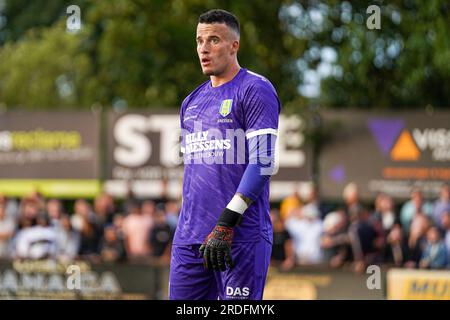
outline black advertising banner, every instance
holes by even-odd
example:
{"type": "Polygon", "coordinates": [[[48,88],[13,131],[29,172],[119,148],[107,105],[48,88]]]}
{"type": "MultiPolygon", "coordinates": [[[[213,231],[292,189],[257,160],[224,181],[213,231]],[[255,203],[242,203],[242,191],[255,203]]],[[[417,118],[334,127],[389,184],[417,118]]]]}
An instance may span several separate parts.
{"type": "MultiPolygon", "coordinates": [[[[124,196],[129,186],[128,181],[131,181],[131,186],[136,195],[144,197],[159,197],[164,189],[170,197],[179,197],[181,193],[183,173],[182,158],[180,152],[180,122],[178,112],[150,112],[120,113],[110,112],[108,116],[108,161],[106,190],[115,196],[124,196]]],[[[279,170],[276,175],[272,177],[271,199],[279,199],[291,193],[293,189],[304,183],[309,183],[312,176],[312,151],[305,143],[303,132],[304,124],[302,119],[298,117],[281,115],[277,143],[278,156],[277,161],[279,170]]]]}
{"type": "Polygon", "coordinates": [[[107,180],[104,188],[110,193],[116,196],[124,196],[128,190],[128,181],[132,181],[131,187],[136,195],[142,197],[160,197],[163,191],[167,192],[169,196],[177,197],[181,192],[181,183],[183,174],[182,159],[180,155],[180,132],[179,117],[173,113],[153,113],[147,112],[121,113],[109,112],[108,117],[108,155],[107,180]]]}
{"type": "Polygon", "coordinates": [[[355,111],[323,112],[324,125],[329,135],[321,152],[319,161],[320,171],[320,184],[322,195],[329,198],[340,198],[345,185],[350,182],[354,182],[358,185],[362,198],[373,199],[377,193],[382,192],[388,193],[395,198],[402,199],[409,197],[411,190],[415,187],[421,188],[426,196],[431,197],[438,196],[440,185],[450,180],[450,112],[435,112],[431,113],[419,112],[385,113],[374,113],[355,111]]]}
{"type": "MultiPolygon", "coordinates": [[[[0,300],[7,299],[45,299],[80,300],[167,300],[169,284],[169,266],[162,264],[154,264],[150,262],[125,262],[121,263],[91,262],[85,260],[69,261],[65,262],[52,260],[0,260],[0,300]]],[[[340,299],[359,299],[380,300],[386,298],[386,289],[392,292],[393,281],[388,282],[388,288],[386,288],[386,273],[389,277],[389,268],[381,267],[379,271],[379,278],[376,282],[379,286],[373,286],[374,281],[371,273],[357,274],[347,269],[334,269],[319,265],[312,266],[299,266],[289,271],[280,271],[274,267],[269,268],[263,296],[263,300],[317,300],[340,299]]],[[[430,278],[439,275],[438,271],[427,271],[430,278]]],[[[397,282],[403,278],[395,277],[397,282]]]]}
{"type": "Polygon", "coordinates": [[[93,196],[99,191],[98,175],[99,145],[99,129],[100,123],[98,115],[90,112],[7,112],[0,114],[0,192],[13,196],[20,196],[36,189],[47,196],[56,197],[66,197],[93,196]]]}
{"type": "Polygon", "coordinates": [[[91,300],[109,299],[120,300],[167,299],[168,267],[141,263],[137,264],[129,263],[93,263],[83,260],[67,262],[52,260],[22,260],[0,261],[0,299],[32,299],[91,300]]]}

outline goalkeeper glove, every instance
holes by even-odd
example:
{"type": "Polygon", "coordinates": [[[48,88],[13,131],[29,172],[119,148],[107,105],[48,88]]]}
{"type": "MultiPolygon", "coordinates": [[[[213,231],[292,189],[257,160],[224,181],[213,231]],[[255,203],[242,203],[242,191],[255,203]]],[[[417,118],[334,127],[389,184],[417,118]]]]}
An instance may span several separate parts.
{"type": "Polygon", "coordinates": [[[233,236],[233,228],[241,223],[242,218],[242,214],[240,214],[225,207],[215,227],[205,240],[199,250],[203,255],[204,265],[206,269],[225,271],[226,269],[226,264],[231,270],[233,267],[233,263],[231,255],[231,248],[233,236]]]}

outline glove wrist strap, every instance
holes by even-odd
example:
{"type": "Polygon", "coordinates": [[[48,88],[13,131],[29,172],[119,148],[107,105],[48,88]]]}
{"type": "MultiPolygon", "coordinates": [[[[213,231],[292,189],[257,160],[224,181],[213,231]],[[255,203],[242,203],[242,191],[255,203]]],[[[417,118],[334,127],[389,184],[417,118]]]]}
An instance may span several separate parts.
{"type": "Polygon", "coordinates": [[[221,216],[219,218],[217,225],[232,228],[241,223],[243,216],[242,214],[238,213],[227,208],[225,208],[222,212],[221,216]]]}

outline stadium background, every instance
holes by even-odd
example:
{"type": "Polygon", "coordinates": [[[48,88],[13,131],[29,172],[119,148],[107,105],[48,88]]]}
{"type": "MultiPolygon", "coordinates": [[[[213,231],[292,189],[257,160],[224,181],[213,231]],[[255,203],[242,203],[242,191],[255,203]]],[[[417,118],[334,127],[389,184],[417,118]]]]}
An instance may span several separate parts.
{"type": "Polygon", "coordinates": [[[450,299],[448,267],[420,268],[434,224],[438,227],[443,247],[450,231],[434,208],[449,205],[449,199],[439,201],[442,185],[450,180],[450,37],[450,7],[447,1],[324,1],[134,1],[128,0],[106,1],[1,1],[0,6],[0,129],[0,238],[0,298],[60,298],[167,299],[169,241],[177,222],[182,174],[178,151],[177,110],[183,98],[203,80],[196,57],[194,35],[198,14],[216,6],[232,11],[240,18],[242,31],[239,59],[241,65],[268,77],[275,84],[284,107],[280,121],[279,160],[280,170],[271,183],[272,212],[279,239],[267,282],[265,299],[450,299]],[[349,222],[342,231],[346,255],[341,262],[327,258],[319,234],[299,233],[296,226],[312,223],[324,230],[342,214],[349,222]],[[396,262],[386,256],[394,223],[383,226],[383,206],[389,207],[390,198],[393,202],[387,213],[393,212],[405,237],[403,245],[413,247],[415,267],[408,261],[396,262]],[[53,236],[63,244],[57,253],[43,251],[42,246],[27,253],[19,235],[29,229],[34,238],[53,236]],[[70,289],[68,267],[75,265],[81,270],[81,289],[70,289]],[[380,28],[371,30],[366,23],[374,12],[367,13],[369,4],[380,7],[380,28]],[[81,30],[69,30],[75,20],[69,5],[80,6],[81,30]],[[419,188],[423,194],[420,213],[407,208],[421,197],[410,193],[419,188]],[[370,265],[380,266],[380,286],[371,278],[370,265]],[[313,186],[317,187],[319,216],[312,208],[313,186]],[[306,250],[298,243],[300,239],[314,241],[306,250]],[[293,258],[295,251],[305,256],[293,258]],[[316,262],[317,250],[323,256],[316,262]]]}

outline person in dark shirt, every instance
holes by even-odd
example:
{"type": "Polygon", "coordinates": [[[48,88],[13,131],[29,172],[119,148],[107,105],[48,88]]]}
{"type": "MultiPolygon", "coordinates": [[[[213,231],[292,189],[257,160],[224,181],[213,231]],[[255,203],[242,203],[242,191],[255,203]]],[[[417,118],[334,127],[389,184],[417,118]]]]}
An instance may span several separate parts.
{"type": "Polygon", "coordinates": [[[423,213],[419,211],[413,218],[411,224],[409,228],[408,247],[408,251],[409,253],[408,258],[405,264],[405,267],[410,268],[418,268],[422,256],[427,244],[427,239],[426,235],[428,230],[430,227],[430,219],[423,213]]]}
{"type": "Polygon", "coordinates": [[[158,209],[155,213],[154,218],[154,224],[150,231],[150,244],[152,256],[165,261],[170,261],[170,246],[172,242],[173,238],[173,231],[167,221],[166,213],[162,210],[158,209]]]}
{"type": "Polygon", "coordinates": [[[386,241],[386,245],[383,252],[383,260],[385,263],[399,267],[402,267],[404,263],[405,263],[409,256],[409,252],[406,238],[404,235],[403,229],[400,222],[396,222],[392,227],[387,237],[386,241]]]}
{"type": "Polygon", "coordinates": [[[104,229],[104,234],[102,239],[100,243],[100,249],[99,249],[102,260],[108,262],[112,262],[121,261],[126,258],[126,253],[124,245],[123,240],[119,238],[119,236],[115,226],[113,225],[107,225],[104,229]]]}
{"type": "Polygon", "coordinates": [[[79,255],[96,259],[99,252],[99,243],[101,236],[98,227],[94,222],[90,221],[87,216],[82,217],[80,233],[81,238],[80,240],[79,255]]]}
{"type": "Polygon", "coordinates": [[[377,235],[375,228],[371,225],[369,217],[370,217],[369,212],[362,207],[359,212],[352,215],[352,220],[349,229],[349,235],[354,261],[354,270],[357,272],[363,272],[368,264],[376,263],[377,253],[375,242],[377,235]]]}
{"type": "Polygon", "coordinates": [[[271,257],[271,264],[274,266],[280,266],[282,270],[287,270],[291,268],[295,265],[295,260],[291,237],[288,232],[285,228],[279,212],[277,209],[272,209],[270,213],[273,226],[273,243],[271,257]]]}

